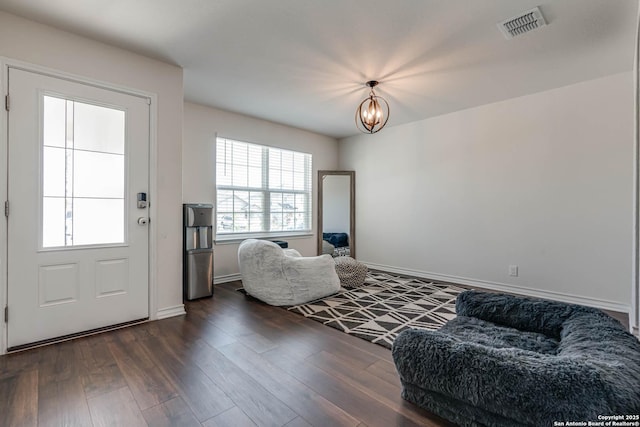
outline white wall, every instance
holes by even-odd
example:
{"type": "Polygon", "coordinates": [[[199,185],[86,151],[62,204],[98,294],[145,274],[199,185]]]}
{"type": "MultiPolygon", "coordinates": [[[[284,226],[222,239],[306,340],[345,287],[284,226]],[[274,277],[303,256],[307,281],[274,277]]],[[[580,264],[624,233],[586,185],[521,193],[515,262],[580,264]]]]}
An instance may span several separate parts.
{"type": "Polygon", "coordinates": [[[377,134],[351,137],[339,142],[340,169],[354,169],[357,176],[357,215],[358,255],[361,260],[416,274],[606,307],[629,309],[631,294],[631,281],[633,105],[631,73],[624,73],[386,129],[377,134]],[[519,265],[519,277],[509,277],[509,264],[519,265]]]}
{"type": "MultiPolygon", "coordinates": [[[[184,106],[184,133],[182,163],[183,167],[183,203],[211,203],[215,205],[215,134],[234,139],[304,152],[312,154],[313,168],[313,236],[298,238],[287,238],[290,247],[298,250],[305,256],[315,255],[317,251],[316,234],[316,209],[317,169],[337,169],[337,143],[335,139],[306,131],[246,116],[187,102],[184,106]]],[[[237,253],[238,243],[234,244],[216,244],[214,251],[214,279],[216,283],[235,278],[239,271],[237,263],[237,253]]]]}
{"type": "Polygon", "coordinates": [[[342,175],[326,175],[323,181],[323,232],[340,232],[350,234],[350,177],[342,175]]]}
{"type": "MultiPolygon", "coordinates": [[[[156,205],[157,217],[153,218],[156,246],[151,249],[157,253],[158,260],[155,273],[157,278],[156,295],[157,312],[162,316],[180,312],[182,308],[181,244],[181,161],[183,88],[181,68],[154,60],[5,13],[0,11],[0,56],[22,61],[112,84],[157,94],[157,128],[153,130],[157,135],[157,192],[150,195],[150,202],[156,205]]],[[[157,313],[150,313],[153,319],[157,313]]],[[[1,238],[6,242],[6,235],[1,238]]]]}

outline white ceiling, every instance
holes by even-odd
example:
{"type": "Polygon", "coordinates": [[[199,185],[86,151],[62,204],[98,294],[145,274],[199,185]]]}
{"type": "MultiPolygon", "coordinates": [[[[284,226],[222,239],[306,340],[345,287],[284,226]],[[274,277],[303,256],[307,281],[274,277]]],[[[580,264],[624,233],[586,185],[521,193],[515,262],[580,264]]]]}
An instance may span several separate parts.
{"type": "Polygon", "coordinates": [[[388,100],[392,110],[388,127],[632,69],[637,0],[212,0],[0,0],[0,9],[184,67],[185,99],[340,138],[357,133],[354,122],[355,107],[368,93],[363,83],[370,79],[381,80],[377,92],[388,100]],[[538,5],[550,25],[507,41],[494,24],[538,5]]]}

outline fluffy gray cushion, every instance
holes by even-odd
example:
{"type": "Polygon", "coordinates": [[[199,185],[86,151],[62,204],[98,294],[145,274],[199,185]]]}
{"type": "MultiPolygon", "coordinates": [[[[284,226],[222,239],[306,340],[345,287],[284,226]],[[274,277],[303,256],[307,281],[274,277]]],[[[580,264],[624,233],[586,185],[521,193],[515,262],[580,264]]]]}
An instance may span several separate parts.
{"type": "Polygon", "coordinates": [[[271,305],[282,306],[297,305],[330,295],[340,290],[340,282],[335,270],[335,264],[331,255],[324,255],[316,257],[303,257],[294,249],[282,249],[277,244],[265,240],[247,239],[240,244],[238,251],[239,266],[244,289],[250,295],[271,305]]]}
{"type": "Polygon", "coordinates": [[[563,303],[472,291],[467,291],[459,295],[456,304],[457,317],[437,331],[407,330],[399,335],[393,345],[393,357],[403,385],[402,397],[462,426],[553,425],[553,421],[598,421],[597,415],[640,414],[640,342],[625,330],[619,322],[597,309],[563,303]]]}

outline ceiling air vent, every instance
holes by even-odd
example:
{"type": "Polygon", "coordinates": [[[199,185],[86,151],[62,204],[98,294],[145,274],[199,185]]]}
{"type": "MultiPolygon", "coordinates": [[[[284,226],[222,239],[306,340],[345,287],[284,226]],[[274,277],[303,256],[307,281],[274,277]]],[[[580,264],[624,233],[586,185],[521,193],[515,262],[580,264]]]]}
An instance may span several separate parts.
{"type": "Polygon", "coordinates": [[[535,8],[524,12],[517,16],[508,19],[497,24],[498,27],[505,37],[507,39],[511,39],[514,37],[518,36],[535,29],[546,25],[547,24],[539,8],[535,8]]]}

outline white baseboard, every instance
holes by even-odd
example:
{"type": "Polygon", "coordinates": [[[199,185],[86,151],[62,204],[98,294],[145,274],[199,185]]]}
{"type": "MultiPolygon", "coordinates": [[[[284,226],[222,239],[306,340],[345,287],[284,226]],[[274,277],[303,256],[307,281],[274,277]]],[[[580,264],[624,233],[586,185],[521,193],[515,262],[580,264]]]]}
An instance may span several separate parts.
{"type": "Polygon", "coordinates": [[[514,285],[448,275],[409,269],[395,267],[362,261],[371,269],[429,279],[465,285],[477,288],[481,288],[534,297],[588,306],[597,308],[625,313],[630,313],[631,309],[630,305],[622,304],[617,302],[586,297],[568,294],[552,291],[536,289],[514,285]]]}
{"type": "Polygon", "coordinates": [[[239,273],[235,273],[235,274],[224,275],[220,276],[214,276],[213,281],[214,285],[218,284],[227,283],[232,281],[241,280],[241,277],[239,273]]]}
{"type": "Polygon", "coordinates": [[[186,314],[184,304],[180,304],[175,306],[163,308],[158,310],[156,316],[156,320],[159,320],[167,318],[186,314]]]}

